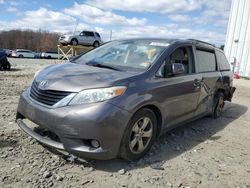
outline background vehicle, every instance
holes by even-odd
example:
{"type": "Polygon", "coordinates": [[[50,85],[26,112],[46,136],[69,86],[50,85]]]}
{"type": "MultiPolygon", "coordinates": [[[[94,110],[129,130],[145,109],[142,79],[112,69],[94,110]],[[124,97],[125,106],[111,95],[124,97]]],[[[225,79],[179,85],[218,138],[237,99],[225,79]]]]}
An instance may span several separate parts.
{"type": "MultiPolygon", "coordinates": [[[[57,59],[58,57],[58,53],[56,52],[52,52],[48,51],[46,52],[42,52],[41,54],[41,58],[52,59],[57,59]]],[[[62,56],[60,53],[60,58],[62,58],[62,56]]]]}
{"type": "Polygon", "coordinates": [[[11,65],[8,60],[6,54],[4,50],[0,49],[0,70],[10,70],[11,69],[11,65]]]}
{"type": "Polygon", "coordinates": [[[231,101],[235,89],[232,85],[232,72],[223,51],[210,44],[196,40],[152,39],[129,39],[113,41],[90,51],[68,63],[48,67],[37,73],[31,86],[21,96],[17,111],[17,123],[27,133],[44,144],[56,148],[65,150],[72,154],[88,158],[107,159],[119,156],[128,160],[137,160],[146,154],[149,150],[157,136],[173,128],[184,124],[195,119],[210,115],[217,119],[221,114],[226,101],[231,101]],[[40,130],[45,130],[60,139],[47,138],[31,129],[22,121],[23,117],[38,123],[40,130]]]}
{"type": "Polygon", "coordinates": [[[12,52],[11,56],[13,57],[26,58],[35,58],[36,55],[35,52],[31,51],[32,50],[22,49],[17,49],[13,51],[12,52]]]}
{"type": "Polygon", "coordinates": [[[92,31],[83,31],[79,34],[77,35],[72,34],[64,35],[59,37],[59,43],[63,44],[63,45],[67,44],[76,45],[84,45],[97,47],[102,43],[100,34],[98,32],[92,31]]]}
{"type": "Polygon", "coordinates": [[[12,52],[12,50],[6,49],[4,49],[5,53],[7,56],[8,57],[10,57],[12,52]]]}

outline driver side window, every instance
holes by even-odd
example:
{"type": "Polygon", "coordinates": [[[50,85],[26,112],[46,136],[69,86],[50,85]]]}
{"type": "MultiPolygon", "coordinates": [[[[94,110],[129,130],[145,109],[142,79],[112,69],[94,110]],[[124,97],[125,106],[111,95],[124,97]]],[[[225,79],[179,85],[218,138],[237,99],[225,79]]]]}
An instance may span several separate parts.
{"type": "Polygon", "coordinates": [[[164,61],[157,74],[158,76],[162,77],[166,77],[171,74],[171,65],[174,63],[178,63],[183,65],[184,69],[184,73],[177,75],[173,75],[176,76],[182,76],[187,74],[191,74],[195,72],[194,67],[194,60],[193,51],[191,46],[183,46],[185,47],[180,47],[174,50],[164,61]]]}

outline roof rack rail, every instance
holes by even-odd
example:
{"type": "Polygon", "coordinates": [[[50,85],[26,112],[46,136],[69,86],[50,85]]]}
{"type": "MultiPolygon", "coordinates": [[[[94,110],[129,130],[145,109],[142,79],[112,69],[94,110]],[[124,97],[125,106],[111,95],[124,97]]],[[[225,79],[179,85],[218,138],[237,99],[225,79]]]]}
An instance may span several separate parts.
{"type": "Polygon", "coordinates": [[[188,39],[186,40],[190,40],[194,42],[201,43],[213,46],[214,47],[216,46],[210,43],[199,40],[195,39],[188,39]]]}

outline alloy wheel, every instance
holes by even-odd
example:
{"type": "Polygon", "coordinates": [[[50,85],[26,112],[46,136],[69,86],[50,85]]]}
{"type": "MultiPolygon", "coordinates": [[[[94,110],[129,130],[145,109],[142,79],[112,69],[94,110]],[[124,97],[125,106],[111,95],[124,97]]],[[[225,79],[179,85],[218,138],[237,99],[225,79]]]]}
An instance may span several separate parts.
{"type": "Polygon", "coordinates": [[[147,117],[142,117],[144,118],[140,118],[133,126],[130,137],[129,143],[129,147],[131,151],[131,152],[136,154],[141,153],[146,149],[152,138],[153,132],[153,125],[151,120],[147,117]]]}

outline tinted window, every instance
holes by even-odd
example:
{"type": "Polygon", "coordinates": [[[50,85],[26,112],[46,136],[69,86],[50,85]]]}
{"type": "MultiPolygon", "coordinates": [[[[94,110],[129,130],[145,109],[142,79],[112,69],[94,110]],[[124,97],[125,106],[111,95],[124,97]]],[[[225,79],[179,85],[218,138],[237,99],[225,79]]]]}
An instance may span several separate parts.
{"type": "Polygon", "coordinates": [[[17,50],[17,52],[24,53],[31,53],[31,51],[27,50],[17,50]]]}
{"type": "Polygon", "coordinates": [[[94,36],[94,33],[92,32],[84,32],[86,36],[94,36]]]}
{"type": "Polygon", "coordinates": [[[221,71],[226,70],[230,70],[230,66],[223,52],[217,51],[216,50],[216,55],[218,64],[221,71]]]}
{"type": "MultiPolygon", "coordinates": [[[[164,73],[165,69],[165,64],[167,67],[167,64],[179,63],[183,64],[184,68],[184,73],[180,75],[190,74],[194,73],[194,67],[193,54],[192,47],[189,46],[183,47],[178,48],[165,60],[163,64],[159,70],[156,76],[165,77],[163,76],[168,74],[166,71],[166,74],[164,73]]],[[[175,75],[175,76],[179,76],[179,75],[175,75]]]]}
{"type": "Polygon", "coordinates": [[[216,69],[216,61],[215,54],[213,52],[205,51],[197,49],[196,51],[197,65],[199,72],[206,72],[215,71],[216,69]]]}

